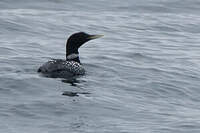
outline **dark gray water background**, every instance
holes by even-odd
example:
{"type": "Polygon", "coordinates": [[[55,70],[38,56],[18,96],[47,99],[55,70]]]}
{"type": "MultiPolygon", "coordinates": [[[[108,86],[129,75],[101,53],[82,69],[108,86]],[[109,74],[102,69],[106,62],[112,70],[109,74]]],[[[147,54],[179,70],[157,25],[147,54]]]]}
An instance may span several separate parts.
{"type": "Polygon", "coordinates": [[[194,0],[81,0],[0,0],[0,132],[4,133],[200,133],[200,0],[194,0]],[[86,76],[80,77],[73,81],[69,80],[47,78],[40,76],[37,72],[38,67],[51,58],[65,58],[65,42],[68,36],[72,33],[82,31],[93,34],[105,34],[103,38],[88,42],[80,50],[80,54],[81,60],[87,72],[86,76]],[[64,91],[78,93],[73,97],[61,95],[64,91]]]}

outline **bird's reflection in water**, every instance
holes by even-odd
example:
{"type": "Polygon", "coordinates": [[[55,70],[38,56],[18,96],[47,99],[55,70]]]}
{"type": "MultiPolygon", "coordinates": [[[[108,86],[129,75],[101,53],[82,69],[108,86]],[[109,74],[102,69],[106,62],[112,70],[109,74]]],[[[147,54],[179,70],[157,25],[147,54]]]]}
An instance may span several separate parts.
{"type": "MultiPolygon", "coordinates": [[[[86,81],[78,79],[76,78],[78,77],[72,77],[74,78],[69,78],[61,80],[63,83],[66,83],[71,85],[72,86],[76,87],[80,89],[84,89],[80,86],[80,83],[86,82],[86,81]]],[[[88,92],[75,92],[69,91],[65,91],[61,94],[63,95],[71,97],[79,96],[79,94],[91,94],[88,92]]]]}
{"type": "Polygon", "coordinates": [[[92,94],[88,92],[73,92],[69,91],[65,91],[61,94],[63,95],[71,97],[79,96],[79,94],[92,94]]]}
{"type": "Polygon", "coordinates": [[[71,85],[72,86],[74,86],[80,88],[79,84],[85,82],[86,82],[86,81],[78,79],[76,78],[78,77],[73,77],[75,78],[68,78],[61,80],[63,83],[67,83],[71,85]]]}

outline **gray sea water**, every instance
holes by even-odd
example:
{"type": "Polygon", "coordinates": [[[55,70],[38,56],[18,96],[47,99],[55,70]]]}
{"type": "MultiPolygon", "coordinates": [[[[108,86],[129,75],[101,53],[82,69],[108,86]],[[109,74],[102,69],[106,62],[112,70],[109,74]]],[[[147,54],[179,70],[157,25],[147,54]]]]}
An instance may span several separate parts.
{"type": "Polygon", "coordinates": [[[0,133],[7,133],[123,133],[200,133],[200,1],[195,0],[95,0],[2,0],[0,2],[0,133]],[[86,75],[73,80],[54,78],[47,78],[42,76],[37,73],[38,67],[51,58],[65,59],[65,43],[67,38],[74,32],[83,31],[92,34],[104,34],[103,38],[91,41],[84,45],[80,50],[80,55],[81,61],[87,71],[86,75]],[[66,96],[61,94],[74,92],[75,96],[66,96]]]}

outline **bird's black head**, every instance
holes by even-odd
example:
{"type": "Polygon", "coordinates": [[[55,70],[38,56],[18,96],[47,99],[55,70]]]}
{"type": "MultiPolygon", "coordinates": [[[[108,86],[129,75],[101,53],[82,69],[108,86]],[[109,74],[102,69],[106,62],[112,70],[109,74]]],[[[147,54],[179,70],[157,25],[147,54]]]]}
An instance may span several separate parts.
{"type": "Polygon", "coordinates": [[[76,60],[75,58],[78,53],[79,53],[78,50],[83,44],[90,40],[98,38],[104,36],[102,35],[90,35],[86,33],[82,32],[77,32],[79,33],[75,33],[70,36],[67,41],[66,48],[66,59],[69,60],[73,60],[79,62],[80,62],[78,57],[76,60]],[[71,56],[71,55],[75,55],[75,56],[71,56]]]}

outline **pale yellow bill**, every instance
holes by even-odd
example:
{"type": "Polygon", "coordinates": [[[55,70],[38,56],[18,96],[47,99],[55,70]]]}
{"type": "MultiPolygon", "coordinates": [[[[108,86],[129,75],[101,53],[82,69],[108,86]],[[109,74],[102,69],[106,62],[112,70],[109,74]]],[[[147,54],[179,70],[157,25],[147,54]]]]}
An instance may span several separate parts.
{"type": "Polygon", "coordinates": [[[92,35],[88,38],[91,39],[95,39],[105,36],[103,35],[92,35]]]}

